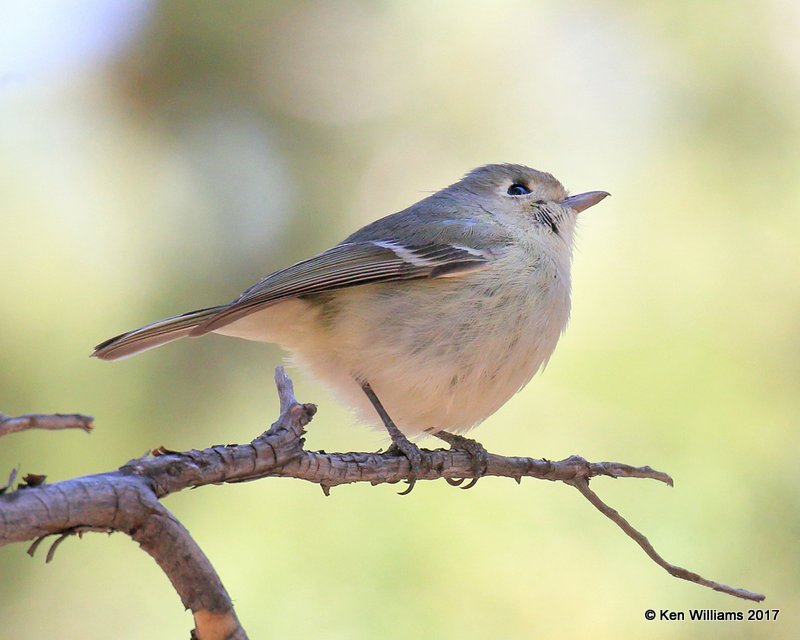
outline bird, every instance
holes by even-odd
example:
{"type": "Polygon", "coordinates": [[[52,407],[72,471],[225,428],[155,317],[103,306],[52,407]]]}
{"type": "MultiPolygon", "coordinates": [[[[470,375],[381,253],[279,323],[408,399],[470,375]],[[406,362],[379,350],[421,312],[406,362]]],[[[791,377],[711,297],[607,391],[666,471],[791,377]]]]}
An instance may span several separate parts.
{"type": "Polygon", "coordinates": [[[91,355],[102,360],[119,360],[182,338],[216,334],[278,344],[290,352],[296,363],[327,384],[368,424],[386,429],[392,440],[391,450],[410,459],[409,492],[420,470],[421,454],[415,440],[430,434],[468,452],[475,463],[474,484],[485,466],[485,448],[463,435],[498,410],[546,365],[568,323],[571,303],[571,268],[577,215],[610,195],[602,190],[571,195],[553,175],[519,164],[488,164],[468,172],[463,178],[399,212],[374,221],[326,251],[269,274],[229,303],[190,311],[125,332],[98,344],[91,355]]]}

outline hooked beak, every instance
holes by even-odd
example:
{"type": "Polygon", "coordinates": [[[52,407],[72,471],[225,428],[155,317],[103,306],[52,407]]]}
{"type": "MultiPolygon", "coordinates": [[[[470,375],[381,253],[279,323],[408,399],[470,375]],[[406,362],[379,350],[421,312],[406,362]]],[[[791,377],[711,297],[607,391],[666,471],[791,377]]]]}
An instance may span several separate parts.
{"type": "Polygon", "coordinates": [[[559,203],[563,206],[571,208],[577,212],[581,212],[597,204],[605,198],[611,195],[607,192],[603,191],[592,191],[567,197],[559,203]]]}

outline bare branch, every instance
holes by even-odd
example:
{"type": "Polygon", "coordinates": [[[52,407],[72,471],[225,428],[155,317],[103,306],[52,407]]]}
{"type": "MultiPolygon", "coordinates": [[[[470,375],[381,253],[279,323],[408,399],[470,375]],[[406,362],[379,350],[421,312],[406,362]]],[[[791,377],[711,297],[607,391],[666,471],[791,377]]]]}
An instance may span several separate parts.
{"type": "Polygon", "coordinates": [[[131,537],[139,543],[142,548],[153,557],[168,577],[179,594],[185,608],[192,610],[195,622],[195,631],[199,640],[246,640],[247,636],[237,619],[231,600],[219,577],[208,559],[180,522],[151,495],[148,506],[153,509],[150,516],[146,518],[142,526],[131,533],[131,537]]]}
{"type": "Polygon", "coordinates": [[[573,486],[602,513],[616,524],[631,538],[640,546],[651,559],[673,576],[740,598],[759,602],[765,599],[765,595],[756,593],[740,588],[736,588],[706,579],[699,575],[686,569],[669,563],[658,554],[646,537],[637,530],[618,512],[603,501],[589,486],[588,480],[584,478],[567,482],[573,486]]]}
{"type": "MultiPolygon", "coordinates": [[[[31,553],[45,536],[60,535],[49,556],[66,536],[96,530],[125,532],[138,542],[160,565],[195,618],[196,636],[201,640],[246,637],[235,616],[231,601],[213,567],[182,525],[159,503],[160,498],[183,489],[211,484],[244,482],[267,477],[291,477],[319,484],[327,495],[334,486],[359,482],[376,484],[401,482],[408,479],[411,471],[407,458],[388,453],[327,453],[304,450],[303,431],[316,412],[315,405],[297,403],[291,382],[281,367],[275,375],[282,412],[270,429],[246,445],[218,445],[202,450],[172,452],[162,447],[111,472],[22,488],[0,495],[0,545],[35,539],[31,553]]],[[[577,455],[560,461],[486,454],[484,475],[513,478],[519,482],[524,477],[564,482],[577,488],[599,511],[611,519],[657,563],[672,575],[740,598],[762,601],[763,595],[722,585],[664,561],[644,536],[589,489],[588,479],[598,476],[653,479],[671,486],[671,477],[648,466],[639,467],[613,462],[589,462],[577,455]]],[[[475,462],[463,450],[423,450],[422,465],[416,480],[475,478],[475,462]]]]}
{"type": "Polygon", "coordinates": [[[29,414],[13,417],[0,413],[0,437],[15,432],[31,429],[59,430],[66,429],[81,429],[88,433],[93,429],[93,417],[80,414],[29,414]]]}

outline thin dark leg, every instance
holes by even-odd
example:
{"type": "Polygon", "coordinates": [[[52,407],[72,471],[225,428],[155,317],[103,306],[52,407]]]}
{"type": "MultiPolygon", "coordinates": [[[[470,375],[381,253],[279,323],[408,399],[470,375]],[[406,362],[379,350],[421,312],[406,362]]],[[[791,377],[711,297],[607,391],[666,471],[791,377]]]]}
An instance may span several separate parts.
{"type": "MultiPolygon", "coordinates": [[[[465,489],[471,489],[485,473],[488,460],[488,454],[485,448],[475,440],[443,431],[439,431],[432,434],[436,437],[450,444],[451,449],[464,451],[470,456],[471,464],[474,474],[472,480],[466,485],[460,488],[465,489]]],[[[446,478],[447,482],[455,487],[463,484],[464,478],[451,480],[446,478]]]]}
{"type": "Polygon", "coordinates": [[[411,469],[408,479],[409,486],[406,490],[400,493],[400,495],[406,495],[412,490],[414,486],[421,469],[422,455],[418,446],[411,442],[399,429],[388,414],[368,382],[362,382],[360,386],[369,399],[379,415],[385,426],[392,440],[392,450],[405,456],[409,461],[411,469]]]}

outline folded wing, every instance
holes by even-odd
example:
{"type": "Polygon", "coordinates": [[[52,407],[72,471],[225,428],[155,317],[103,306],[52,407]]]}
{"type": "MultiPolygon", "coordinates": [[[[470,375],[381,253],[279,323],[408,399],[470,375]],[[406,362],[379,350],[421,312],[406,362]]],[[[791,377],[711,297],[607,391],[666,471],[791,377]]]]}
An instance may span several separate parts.
{"type": "Polygon", "coordinates": [[[246,291],[237,299],[191,331],[190,335],[196,336],[211,332],[282,299],[309,295],[364,284],[412,279],[453,277],[484,267],[490,260],[490,256],[484,252],[465,246],[449,244],[429,244],[418,246],[406,246],[397,242],[383,241],[365,241],[341,244],[321,254],[271,274],[246,291]]]}
{"type": "Polygon", "coordinates": [[[229,304],[190,312],[153,323],[107,340],[96,347],[92,356],[107,360],[121,359],[187,336],[196,337],[219,329],[241,318],[287,298],[299,297],[364,284],[425,278],[441,278],[454,277],[484,267],[490,260],[490,254],[466,246],[444,243],[407,246],[394,241],[370,241],[344,243],[316,256],[269,275],[229,304]]]}

